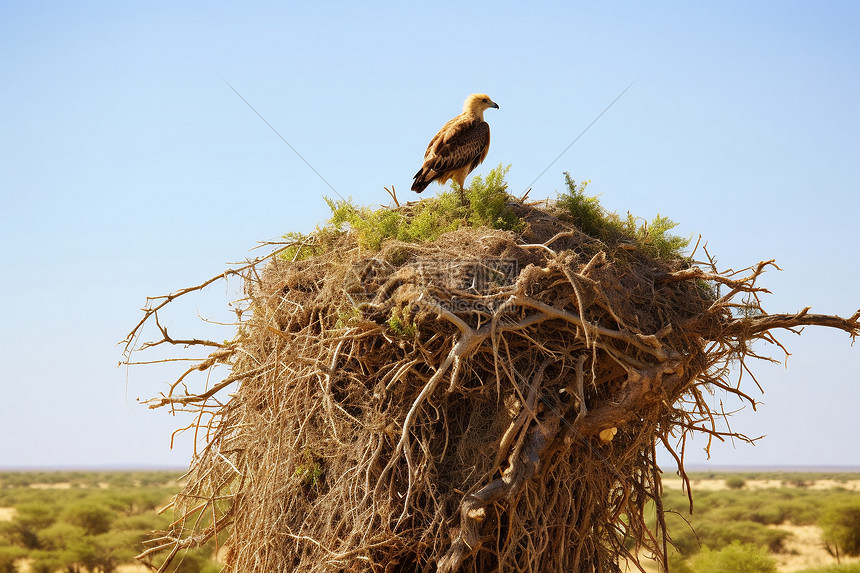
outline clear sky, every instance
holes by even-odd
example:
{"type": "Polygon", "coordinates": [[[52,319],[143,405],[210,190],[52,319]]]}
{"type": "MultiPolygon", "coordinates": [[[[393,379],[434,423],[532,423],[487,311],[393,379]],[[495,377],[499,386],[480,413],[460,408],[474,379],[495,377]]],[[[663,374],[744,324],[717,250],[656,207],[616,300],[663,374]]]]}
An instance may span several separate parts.
{"type": "MultiPolygon", "coordinates": [[[[534,186],[531,197],[555,197],[565,171],[590,183],[606,208],[650,218],[659,213],[677,221],[679,235],[700,234],[723,268],[739,268],[773,257],[784,271],[765,275],[769,312],[793,312],[811,304],[814,312],[851,315],[860,305],[858,166],[860,162],[860,5],[854,2],[551,2],[402,3],[180,2],[3,2],[0,6],[0,233],[3,255],[0,294],[6,306],[0,323],[0,467],[186,465],[191,454],[188,437],[169,450],[170,431],[191,421],[144,408],[135,401],[163,390],[168,379],[162,369],[119,369],[120,341],[139,318],[145,298],[202,282],[258,244],[292,230],[307,231],[328,216],[322,196],[334,193],[223,83],[226,78],[342,194],[365,204],[388,203],[383,187],[394,185],[404,199],[429,139],[473,91],[487,92],[502,108],[485,114],[494,135],[490,153],[479,174],[500,163],[512,165],[508,178],[513,193],[524,189],[627,84],[637,82],[534,186]]],[[[799,338],[788,332],[780,337],[793,354],[785,365],[760,365],[756,370],[765,395],[751,390],[764,404],[733,418],[733,429],[765,437],[758,445],[714,448],[711,463],[722,465],[860,465],[856,426],[860,389],[860,351],[845,334],[809,328],[799,338]]],[[[175,336],[199,333],[195,313],[221,320],[238,287],[213,287],[169,316],[175,336]]],[[[688,462],[705,461],[698,442],[688,450],[688,462]]]]}

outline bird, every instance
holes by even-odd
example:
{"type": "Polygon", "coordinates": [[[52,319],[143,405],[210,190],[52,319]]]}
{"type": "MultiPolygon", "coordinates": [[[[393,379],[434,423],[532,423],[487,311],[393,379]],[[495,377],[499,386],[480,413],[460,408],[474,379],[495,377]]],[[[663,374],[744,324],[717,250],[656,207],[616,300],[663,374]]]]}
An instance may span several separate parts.
{"type": "Polygon", "coordinates": [[[487,157],[490,141],[490,131],[488,123],[484,121],[483,112],[490,108],[499,109],[499,105],[491,100],[488,95],[481,93],[468,95],[463,104],[463,112],[446,123],[432,139],[425,152],[423,165],[413,178],[412,190],[419,194],[435,181],[443,186],[450,178],[463,190],[466,177],[487,157]]]}

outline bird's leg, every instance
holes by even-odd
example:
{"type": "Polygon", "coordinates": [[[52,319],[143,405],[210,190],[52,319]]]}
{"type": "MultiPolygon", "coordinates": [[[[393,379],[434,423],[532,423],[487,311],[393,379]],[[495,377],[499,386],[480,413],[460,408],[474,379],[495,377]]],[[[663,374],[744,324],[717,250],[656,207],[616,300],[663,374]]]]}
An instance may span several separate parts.
{"type": "Polygon", "coordinates": [[[461,206],[468,206],[468,201],[464,187],[462,182],[456,182],[458,187],[458,192],[460,199],[461,206]]]}

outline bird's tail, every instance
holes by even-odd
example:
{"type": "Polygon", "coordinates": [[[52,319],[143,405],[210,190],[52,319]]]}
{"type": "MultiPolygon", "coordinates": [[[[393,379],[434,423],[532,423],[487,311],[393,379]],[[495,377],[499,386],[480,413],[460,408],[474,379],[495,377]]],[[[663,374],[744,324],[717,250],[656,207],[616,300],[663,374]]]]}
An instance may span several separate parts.
{"type": "Polygon", "coordinates": [[[427,188],[437,175],[435,171],[422,167],[413,178],[414,180],[411,189],[417,193],[420,193],[427,188]]]}

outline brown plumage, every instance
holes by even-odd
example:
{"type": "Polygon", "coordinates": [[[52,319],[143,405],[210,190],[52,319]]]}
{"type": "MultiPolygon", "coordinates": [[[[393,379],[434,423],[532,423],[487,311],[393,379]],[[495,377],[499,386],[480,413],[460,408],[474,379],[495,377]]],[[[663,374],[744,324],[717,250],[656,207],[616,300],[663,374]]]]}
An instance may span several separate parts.
{"type": "Polygon", "coordinates": [[[472,94],[465,99],[462,113],[446,123],[431,141],[425,153],[423,165],[414,178],[412,190],[420,194],[433,180],[444,185],[450,178],[463,189],[465,179],[486,157],[489,149],[490,139],[489,125],[483,120],[483,112],[489,108],[500,108],[485,94],[472,94]]]}

